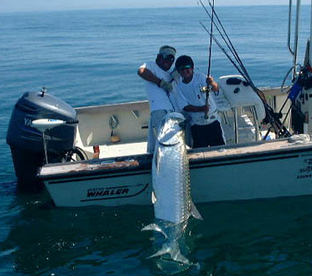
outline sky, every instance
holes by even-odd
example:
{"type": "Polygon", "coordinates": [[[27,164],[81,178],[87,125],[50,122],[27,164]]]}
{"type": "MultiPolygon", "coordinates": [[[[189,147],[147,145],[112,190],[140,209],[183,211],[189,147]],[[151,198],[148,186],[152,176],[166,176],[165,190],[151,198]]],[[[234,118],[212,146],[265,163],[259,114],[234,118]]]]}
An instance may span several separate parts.
{"type": "MultiPolygon", "coordinates": [[[[8,12],[31,11],[41,11],[64,10],[89,9],[123,8],[146,8],[169,7],[197,6],[197,0],[158,0],[154,1],[146,0],[74,0],[0,0],[0,12],[8,12]]],[[[216,6],[228,6],[251,5],[288,5],[288,0],[215,0],[216,6]]],[[[302,4],[308,4],[311,0],[302,0],[302,4]]],[[[296,0],[292,1],[296,3],[296,0]]]]}

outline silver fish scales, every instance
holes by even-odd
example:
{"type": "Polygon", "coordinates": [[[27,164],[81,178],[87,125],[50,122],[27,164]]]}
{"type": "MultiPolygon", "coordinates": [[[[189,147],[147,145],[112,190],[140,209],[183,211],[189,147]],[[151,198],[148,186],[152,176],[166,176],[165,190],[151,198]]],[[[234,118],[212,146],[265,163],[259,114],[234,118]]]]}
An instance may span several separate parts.
{"type": "Polygon", "coordinates": [[[184,123],[185,119],[182,114],[176,112],[167,114],[158,135],[154,155],[152,169],[153,174],[154,208],[155,217],[164,220],[177,224],[187,220],[192,213],[196,217],[200,216],[192,202],[191,194],[189,164],[185,141],[184,123]]]}

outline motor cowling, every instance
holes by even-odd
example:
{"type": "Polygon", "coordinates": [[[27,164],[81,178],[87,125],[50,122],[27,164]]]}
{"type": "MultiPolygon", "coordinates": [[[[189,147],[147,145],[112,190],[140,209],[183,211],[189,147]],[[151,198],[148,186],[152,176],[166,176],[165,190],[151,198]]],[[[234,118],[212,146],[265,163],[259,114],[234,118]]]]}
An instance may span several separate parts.
{"type": "MultiPolygon", "coordinates": [[[[43,91],[38,92],[26,92],[16,103],[11,116],[7,134],[7,142],[10,146],[16,175],[19,187],[23,190],[36,190],[41,188],[42,184],[37,177],[37,171],[44,163],[45,159],[43,139],[42,133],[37,129],[32,126],[32,121],[45,118],[63,120],[67,122],[77,121],[77,115],[75,110],[69,105],[63,101],[43,91]]],[[[73,149],[76,130],[76,124],[64,124],[45,131],[45,138],[47,149],[49,163],[60,162],[67,151],[73,149]]]]}

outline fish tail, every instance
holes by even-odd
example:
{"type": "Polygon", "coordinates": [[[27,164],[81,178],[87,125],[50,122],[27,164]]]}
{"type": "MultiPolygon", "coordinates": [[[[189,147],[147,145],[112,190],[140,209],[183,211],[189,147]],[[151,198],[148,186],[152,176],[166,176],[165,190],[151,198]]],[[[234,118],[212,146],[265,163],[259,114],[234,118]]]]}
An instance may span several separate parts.
{"type": "Polygon", "coordinates": [[[152,258],[164,256],[164,255],[169,254],[170,256],[170,260],[174,261],[174,262],[186,265],[190,265],[192,264],[181,252],[179,245],[177,241],[172,241],[174,242],[163,244],[162,248],[155,253],[148,257],[146,258],[150,259],[152,258]]]}
{"type": "Polygon", "coordinates": [[[161,229],[161,227],[154,223],[152,223],[142,228],[141,231],[155,231],[160,233],[167,239],[168,237],[166,233],[161,229]]]}

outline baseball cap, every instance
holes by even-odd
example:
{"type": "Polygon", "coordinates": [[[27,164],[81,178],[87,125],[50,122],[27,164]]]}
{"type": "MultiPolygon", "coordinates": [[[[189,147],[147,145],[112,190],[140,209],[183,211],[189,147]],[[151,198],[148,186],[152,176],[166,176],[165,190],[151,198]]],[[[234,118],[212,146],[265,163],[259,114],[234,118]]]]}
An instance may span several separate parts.
{"type": "Polygon", "coordinates": [[[168,45],[163,45],[165,46],[160,47],[159,52],[159,54],[163,56],[165,59],[167,56],[171,56],[175,57],[176,51],[176,49],[168,45]]]}
{"type": "Polygon", "coordinates": [[[176,67],[178,71],[180,71],[184,69],[190,68],[194,68],[194,63],[191,57],[186,55],[183,55],[181,56],[177,59],[175,63],[175,67],[176,67]]]}

